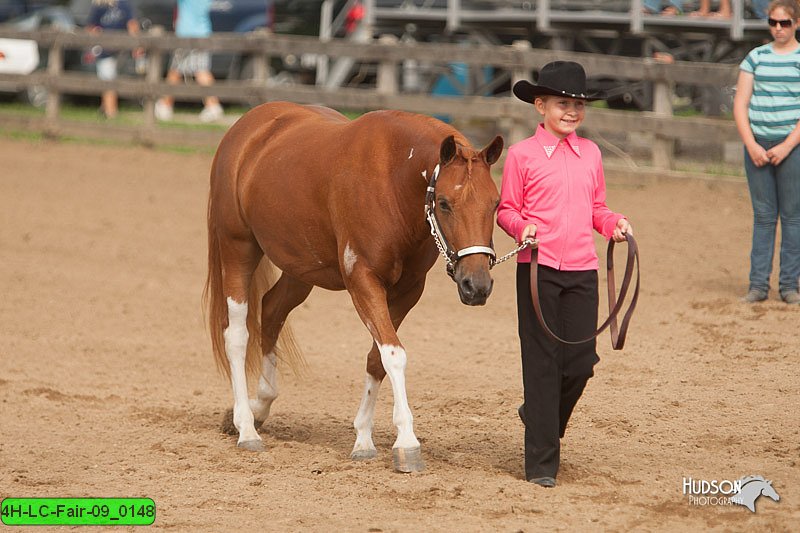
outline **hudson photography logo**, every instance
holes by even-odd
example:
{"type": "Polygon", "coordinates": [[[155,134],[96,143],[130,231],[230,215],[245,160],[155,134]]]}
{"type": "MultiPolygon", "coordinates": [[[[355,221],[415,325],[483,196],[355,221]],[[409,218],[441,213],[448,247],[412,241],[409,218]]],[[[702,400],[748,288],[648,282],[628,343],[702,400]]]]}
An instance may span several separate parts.
{"type": "Polygon", "coordinates": [[[689,504],[695,506],[723,506],[740,505],[746,507],[752,512],[756,512],[756,502],[761,495],[765,496],[778,503],[780,497],[772,485],[772,481],[766,479],[762,476],[753,475],[734,480],[715,480],[695,479],[691,477],[684,477],[682,481],[682,493],[687,496],[689,504]]]}

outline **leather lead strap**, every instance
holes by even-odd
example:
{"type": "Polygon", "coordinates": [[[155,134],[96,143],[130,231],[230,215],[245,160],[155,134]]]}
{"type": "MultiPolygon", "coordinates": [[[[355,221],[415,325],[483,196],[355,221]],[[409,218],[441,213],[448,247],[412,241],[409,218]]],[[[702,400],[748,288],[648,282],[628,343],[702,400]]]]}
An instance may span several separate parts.
{"type": "Polygon", "coordinates": [[[581,340],[569,341],[562,339],[553,333],[547,325],[542,314],[538,288],[538,248],[534,247],[531,251],[531,272],[530,277],[532,301],[536,315],[546,335],[553,340],[566,344],[574,345],[584,343],[592,340],[610,326],[612,346],[615,351],[623,348],[629,324],[638,300],[640,281],[638,245],[631,234],[626,235],[628,250],[626,266],[618,300],[616,296],[613,258],[614,240],[609,240],[607,255],[607,275],[609,316],[593,335],[581,340]],[[630,304],[627,310],[624,314],[619,329],[617,323],[617,318],[628,292],[635,268],[636,282],[630,304]]]}

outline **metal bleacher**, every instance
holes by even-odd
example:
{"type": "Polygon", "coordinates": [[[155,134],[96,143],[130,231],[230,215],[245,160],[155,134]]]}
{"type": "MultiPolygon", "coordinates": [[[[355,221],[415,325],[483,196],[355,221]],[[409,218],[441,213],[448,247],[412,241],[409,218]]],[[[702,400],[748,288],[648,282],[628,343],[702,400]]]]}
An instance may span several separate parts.
{"type": "MultiPolygon", "coordinates": [[[[365,16],[359,31],[350,37],[365,40],[392,33],[402,41],[501,44],[527,41],[535,48],[637,57],[651,57],[660,52],[677,60],[732,64],[740,62],[749,50],[769,37],[766,21],[756,18],[745,0],[731,0],[733,16],[728,19],[717,17],[694,17],[686,14],[698,8],[698,1],[684,1],[684,14],[670,16],[644,12],[642,0],[362,0],[365,16]]],[[[626,89],[619,97],[620,102],[610,100],[609,104],[631,105],[640,109],[649,109],[652,104],[652,88],[650,83],[605,78],[593,81],[605,88],[625,85],[626,89]]],[[[729,110],[731,98],[728,88],[685,91],[693,106],[711,115],[729,110]]],[[[463,94],[484,94],[487,90],[496,94],[510,91],[510,73],[495,68],[492,75],[469,85],[463,94]]],[[[331,75],[318,78],[325,87],[338,87],[349,78],[355,68],[365,69],[344,57],[331,67],[331,75]]],[[[432,80],[436,80],[436,68],[417,72],[417,79],[426,74],[432,80]]],[[[431,90],[431,80],[426,87],[423,83],[417,90],[431,90]]],[[[358,0],[348,0],[347,6],[358,0]]]]}
{"type": "MultiPolygon", "coordinates": [[[[607,31],[642,36],[668,34],[704,34],[724,37],[732,42],[752,41],[766,35],[766,23],[752,15],[745,0],[732,0],[733,17],[729,19],[708,17],[670,16],[643,13],[642,0],[365,0],[364,4],[368,23],[374,28],[375,33],[389,32],[405,24],[414,24],[421,33],[437,31],[447,33],[477,31],[496,35],[502,40],[512,37],[525,38],[526,35],[607,31]]],[[[684,4],[687,12],[695,9],[697,2],[688,1],[684,4]]]]}

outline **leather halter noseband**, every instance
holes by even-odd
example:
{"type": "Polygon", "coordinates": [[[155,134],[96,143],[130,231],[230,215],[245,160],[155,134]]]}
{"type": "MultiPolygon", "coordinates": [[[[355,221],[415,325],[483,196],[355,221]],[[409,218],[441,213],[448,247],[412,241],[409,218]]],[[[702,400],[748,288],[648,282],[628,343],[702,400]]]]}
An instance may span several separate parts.
{"type": "Polygon", "coordinates": [[[628,251],[625,271],[618,300],[616,294],[613,258],[614,240],[609,240],[607,252],[607,277],[609,316],[597,330],[594,334],[584,339],[575,341],[567,341],[554,334],[546,324],[542,313],[538,290],[538,245],[531,246],[531,260],[530,287],[532,300],[535,313],[544,332],[550,339],[566,344],[574,345],[584,343],[592,340],[610,326],[612,345],[613,350],[619,350],[623,348],[630,320],[635,309],[638,299],[640,283],[638,246],[632,234],[627,234],[626,239],[628,251]],[[618,331],[617,324],[617,317],[622,307],[630,286],[635,263],[636,283],[629,307],[623,317],[621,325],[618,331]]]}
{"type": "Polygon", "coordinates": [[[439,251],[445,259],[447,272],[450,277],[454,279],[455,271],[455,267],[458,261],[464,257],[475,254],[487,254],[490,259],[490,269],[495,263],[496,254],[494,250],[491,246],[475,245],[456,250],[452,247],[442,232],[438,219],[435,212],[435,188],[441,166],[437,164],[434,169],[429,181],[426,194],[425,205],[425,214],[437,247],[439,251]]]}

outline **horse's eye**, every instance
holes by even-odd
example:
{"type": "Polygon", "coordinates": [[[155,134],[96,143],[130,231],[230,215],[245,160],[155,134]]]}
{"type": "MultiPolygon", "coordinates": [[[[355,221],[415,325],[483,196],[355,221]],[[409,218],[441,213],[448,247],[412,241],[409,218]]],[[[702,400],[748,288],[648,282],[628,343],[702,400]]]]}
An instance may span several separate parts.
{"type": "Polygon", "coordinates": [[[442,198],[437,199],[437,204],[439,208],[442,212],[449,213],[452,211],[451,207],[449,203],[446,199],[442,198]]]}

